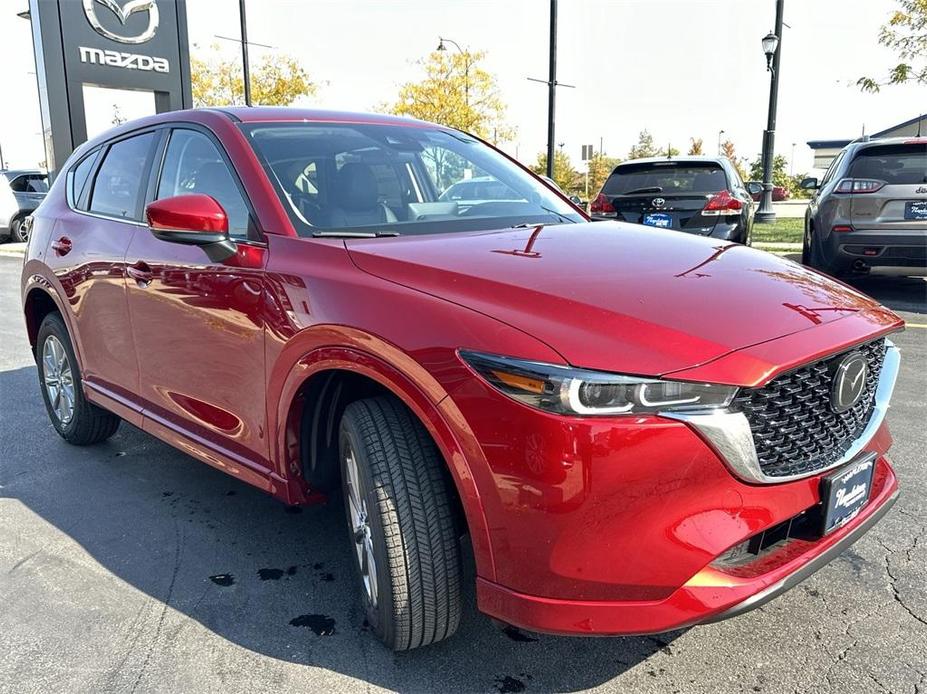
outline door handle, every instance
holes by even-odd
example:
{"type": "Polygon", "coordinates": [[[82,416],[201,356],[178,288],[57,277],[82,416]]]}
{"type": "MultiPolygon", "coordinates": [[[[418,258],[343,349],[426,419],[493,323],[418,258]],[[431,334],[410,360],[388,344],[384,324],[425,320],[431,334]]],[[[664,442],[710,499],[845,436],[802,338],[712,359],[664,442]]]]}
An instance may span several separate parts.
{"type": "Polygon", "coordinates": [[[140,287],[147,287],[153,279],[153,273],[149,265],[143,261],[140,261],[128,266],[126,270],[128,276],[135,280],[140,287]]]}
{"type": "Polygon", "coordinates": [[[50,245],[57,255],[62,256],[67,255],[72,249],[72,242],[67,236],[62,236],[50,245]]]}

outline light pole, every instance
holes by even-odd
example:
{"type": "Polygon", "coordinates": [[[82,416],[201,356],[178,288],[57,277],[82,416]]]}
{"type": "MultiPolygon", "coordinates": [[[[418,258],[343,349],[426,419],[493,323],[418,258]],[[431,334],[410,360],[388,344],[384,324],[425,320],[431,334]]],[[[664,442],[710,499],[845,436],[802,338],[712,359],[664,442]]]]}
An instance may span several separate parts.
{"type": "MultiPolygon", "coordinates": [[[[470,107],[469,96],[470,83],[469,82],[469,72],[471,64],[469,51],[464,51],[456,41],[439,36],[439,43],[436,49],[439,53],[447,50],[445,44],[446,43],[452,44],[463,57],[465,62],[464,69],[465,106],[468,120],[470,107]]],[[[469,122],[465,125],[469,126],[469,122]]],[[[470,128],[466,127],[465,130],[470,128]]]]}
{"type": "Polygon", "coordinates": [[[722,137],[725,133],[725,130],[721,129],[718,133],[717,146],[717,154],[720,156],[722,153],[722,137]]]}
{"type": "Polygon", "coordinates": [[[557,0],[550,0],[550,31],[549,54],[549,80],[544,80],[528,77],[527,80],[548,84],[548,124],[547,161],[546,174],[548,178],[553,179],[554,171],[555,139],[555,109],[556,87],[561,86],[571,88],[575,86],[558,82],[556,78],[557,30],[557,0]]]}
{"type": "Polygon", "coordinates": [[[761,42],[767,62],[767,69],[771,74],[768,116],[767,124],[763,140],[763,190],[760,207],[755,216],[755,221],[759,223],[773,223],[776,218],[772,205],[773,184],[772,177],[779,73],[781,50],[777,50],[780,46],[782,33],[784,0],[776,0],[776,11],[775,30],[764,37],[761,42]]]}

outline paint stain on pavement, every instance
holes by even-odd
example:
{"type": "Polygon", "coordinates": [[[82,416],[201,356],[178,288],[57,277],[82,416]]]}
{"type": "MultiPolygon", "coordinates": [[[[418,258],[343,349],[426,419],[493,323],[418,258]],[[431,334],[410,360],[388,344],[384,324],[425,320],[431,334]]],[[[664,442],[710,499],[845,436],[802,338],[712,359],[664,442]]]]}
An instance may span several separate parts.
{"type": "Polygon", "coordinates": [[[227,574],[220,574],[209,576],[210,580],[217,585],[224,587],[228,587],[235,584],[235,579],[233,575],[225,573],[227,574]]]}
{"type": "Polygon", "coordinates": [[[258,569],[258,575],[261,581],[274,580],[278,580],[283,577],[284,572],[282,569],[270,568],[258,569]]]}
{"type": "Polygon", "coordinates": [[[324,615],[314,614],[301,615],[289,621],[290,626],[303,627],[309,627],[317,636],[328,636],[335,633],[335,625],[336,623],[334,619],[324,615]]]}
{"type": "Polygon", "coordinates": [[[496,689],[502,694],[517,694],[526,690],[526,686],[524,682],[516,678],[509,676],[497,677],[495,683],[496,689]]]}

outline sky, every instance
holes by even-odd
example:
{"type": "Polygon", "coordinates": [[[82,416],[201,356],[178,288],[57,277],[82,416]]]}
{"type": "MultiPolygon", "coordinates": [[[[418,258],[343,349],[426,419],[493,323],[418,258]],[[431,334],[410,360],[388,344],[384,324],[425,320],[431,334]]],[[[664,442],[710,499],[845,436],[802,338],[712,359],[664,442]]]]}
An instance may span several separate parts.
{"type": "MultiPolygon", "coordinates": [[[[685,152],[691,137],[703,138],[706,152],[714,153],[720,129],[742,158],[753,159],[760,153],[770,85],[759,40],[773,27],[775,0],[563,0],[559,1],[558,80],[576,87],[558,89],[556,142],[578,163],[582,144],[604,145],[606,154],[624,157],[642,129],[648,129],[660,146],[669,143],[685,152]]],[[[495,76],[517,137],[502,147],[530,164],[547,145],[547,88],[526,78],[548,78],[549,1],[541,0],[247,0],[249,39],[274,48],[252,47],[252,61],[265,53],[293,55],[320,86],[316,96],[297,103],[322,108],[368,111],[395,100],[400,85],[423,74],[418,62],[436,48],[439,35],[453,40],[466,49],[487,51],[485,66],[495,76]]],[[[854,83],[862,75],[882,76],[898,60],[877,42],[878,29],[896,6],[895,0],[786,0],[782,49],[776,152],[794,160],[794,173],[810,171],[813,159],[807,140],[847,138],[878,131],[927,111],[927,86],[889,86],[877,94],[862,94],[854,83]]],[[[4,57],[0,85],[5,107],[0,110],[0,146],[9,165],[32,166],[44,159],[29,23],[15,15],[27,6],[26,0],[4,0],[0,15],[0,42],[4,57]]],[[[205,57],[217,49],[231,57],[240,55],[239,45],[217,36],[239,37],[238,0],[186,0],[193,55],[205,57]]],[[[114,101],[104,91],[87,98],[91,131],[108,127],[114,101]]],[[[150,99],[120,100],[121,115],[132,118],[152,108],[150,99]]]]}

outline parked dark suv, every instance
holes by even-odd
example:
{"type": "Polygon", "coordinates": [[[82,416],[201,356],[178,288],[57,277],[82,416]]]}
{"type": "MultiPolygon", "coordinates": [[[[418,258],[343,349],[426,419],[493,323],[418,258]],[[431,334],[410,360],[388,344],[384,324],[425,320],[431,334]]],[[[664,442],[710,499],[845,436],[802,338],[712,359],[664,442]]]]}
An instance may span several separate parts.
{"type": "Polygon", "coordinates": [[[747,244],[750,238],[753,223],[754,205],[751,195],[760,184],[744,184],[736,169],[726,157],[689,156],[680,158],[647,158],[628,161],[616,166],[590,207],[592,217],[597,220],[616,219],[634,223],[677,230],[747,244]]]}
{"type": "Polygon", "coordinates": [[[927,275],[927,138],[893,138],[850,143],[838,154],[822,179],[807,178],[802,181],[803,188],[815,191],[806,214],[802,259],[803,263],[835,276],[866,272],[873,268],[900,268],[903,274],[927,275]]]}

